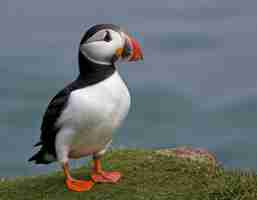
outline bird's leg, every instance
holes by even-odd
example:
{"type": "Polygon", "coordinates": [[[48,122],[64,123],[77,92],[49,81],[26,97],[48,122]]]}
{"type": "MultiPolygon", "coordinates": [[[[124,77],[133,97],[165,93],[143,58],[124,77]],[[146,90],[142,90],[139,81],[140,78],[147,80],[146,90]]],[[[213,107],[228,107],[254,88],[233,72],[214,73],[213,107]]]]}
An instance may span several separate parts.
{"type": "Polygon", "coordinates": [[[94,182],[90,180],[90,181],[79,180],[73,179],[71,175],[70,175],[68,163],[64,163],[63,166],[63,168],[64,174],[66,178],[65,182],[68,189],[72,191],[81,192],[90,190],[94,184],[94,182]]]}
{"type": "Polygon", "coordinates": [[[117,183],[121,177],[121,173],[119,172],[109,172],[103,171],[100,160],[99,158],[94,158],[94,162],[93,171],[91,175],[91,177],[94,182],[101,183],[117,183]]]}

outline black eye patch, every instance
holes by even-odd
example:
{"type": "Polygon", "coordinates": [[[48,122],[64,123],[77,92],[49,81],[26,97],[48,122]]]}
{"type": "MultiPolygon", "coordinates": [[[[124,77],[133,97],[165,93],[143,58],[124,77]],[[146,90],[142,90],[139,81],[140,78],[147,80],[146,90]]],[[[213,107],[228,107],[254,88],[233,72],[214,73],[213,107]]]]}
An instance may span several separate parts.
{"type": "Polygon", "coordinates": [[[108,32],[107,30],[104,38],[104,41],[109,42],[112,40],[109,30],[108,32]]]}

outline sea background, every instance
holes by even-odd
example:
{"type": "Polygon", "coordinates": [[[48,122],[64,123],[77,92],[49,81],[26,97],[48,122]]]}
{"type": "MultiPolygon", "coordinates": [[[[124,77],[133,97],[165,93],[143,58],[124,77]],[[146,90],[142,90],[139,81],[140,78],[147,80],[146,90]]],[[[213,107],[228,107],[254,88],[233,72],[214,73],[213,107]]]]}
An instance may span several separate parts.
{"type": "MultiPolygon", "coordinates": [[[[38,166],[28,163],[27,159],[36,151],[31,148],[39,140],[42,115],[51,97],[78,75],[77,54],[80,37],[89,26],[99,23],[114,23],[122,26],[141,42],[145,60],[139,63],[120,63],[119,69],[130,90],[132,98],[132,107],[124,126],[114,135],[113,148],[171,148],[181,146],[189,146],[206,148],[215,154],[220,162],[227,168],[240,168],[257,170],[257,37],[257,0],[211,0],[113,1],[57,0],[59,1],[5,0],[0,2],[0,138],[0,176],[17,176],[41,174],[60,169],[58,165],[38,166]]],[[[81,166],[86,160],[72,162],[74,166],[81,166]]]]}

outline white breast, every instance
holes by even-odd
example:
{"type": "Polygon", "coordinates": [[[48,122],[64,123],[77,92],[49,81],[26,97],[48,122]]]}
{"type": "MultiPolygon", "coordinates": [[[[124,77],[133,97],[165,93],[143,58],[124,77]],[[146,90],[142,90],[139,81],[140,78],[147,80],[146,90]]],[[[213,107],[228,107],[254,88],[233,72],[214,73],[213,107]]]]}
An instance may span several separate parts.
{"type": "Polygon", "coordinates": [[[63,156],[63,150],[72,157],[79,157],[100,151],[111,141],[112,132],[120,126],[127,114],[130,106],[130,96],[127,88],[125,84],[118,73],[116,71],[112,76],[99,83],[82,89],[76,90],[72,92],[67,106],[57,123],[63,127],[63,128],[57,136],[56,143],[56,147],[58,159],[63,156]],[[58,152],[60,152],[61,156],[58,156],[58,152]]]}

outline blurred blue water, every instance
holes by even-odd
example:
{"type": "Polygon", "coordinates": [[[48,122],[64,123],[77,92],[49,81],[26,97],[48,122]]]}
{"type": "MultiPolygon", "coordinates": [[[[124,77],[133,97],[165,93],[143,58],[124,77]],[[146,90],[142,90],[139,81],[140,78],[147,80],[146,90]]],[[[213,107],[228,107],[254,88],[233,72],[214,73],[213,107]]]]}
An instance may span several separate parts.
{"type": "MultiPolygon", "coordinates": [[[[132,97],[132,107],[129,116],[124,125],[115,136],[114,147],[131,147],[148,148],[175,147],[181,145],[188,145],[207,148],[216,153],[218,159],[227,167],[257,169],[257,134],[257,91],[256,86],[257,42],[256,38],[257,26],[256,2],[249,0],[244,1],[234,0],[182,0],[150,2],[145,0],[141,1],[117,2],[113,0],[108,1],[108,4],[98,1],[88,3],[81,0],[75,2],[67,1],[50,1],[34,2],[27,0],[21,1],[9,0],[6,7],[6,2],[0,2],[0,20],[1,24],[0,51],[0,93],[1,97],[0,132],[0,176],[13,176],[37,174],[56,169],[56,165],[47,166],[37,166],[27,163],[27,159],[32,155],[32,146],[38,139],[40,134],[39,129],[43,112],[50,98],[60,89],[74,78],[77,73],[77,45],[83,32],[89,25],[97,23],[112,23],[124,25],[142,44],[145,58],[143,63],[121,64],[119,68],[130,89],[132,97]]],[[[83,161],[74,163],[80,165],[83,161]]]]}

